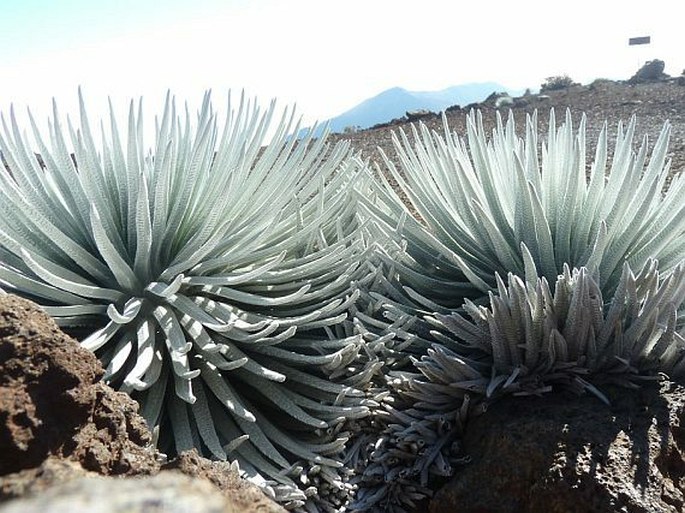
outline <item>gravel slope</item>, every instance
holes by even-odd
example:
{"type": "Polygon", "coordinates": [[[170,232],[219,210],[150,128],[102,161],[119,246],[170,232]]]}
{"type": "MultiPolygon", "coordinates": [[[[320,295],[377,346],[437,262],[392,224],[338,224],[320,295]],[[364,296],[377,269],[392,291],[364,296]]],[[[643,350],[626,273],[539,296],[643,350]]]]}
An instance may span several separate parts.
{"type": "MultiPolygon", "coordinates": [[[[571,87],[567,89],[547,92],[543,95],[533,95],[517,98],[513,106],[500,109],[505,118],[509,110],[514,114],[519,134],[523,134],[526,114],[538,110],[538,124],[542,136],[546,134],[550,108],[555,108],[558,124],[563,119],[566,109],[570,109],[576,127],[583,112],[587,117],[587,133],[588,151],[593,155],[597,138],[605,120],[608,124],[611,151],[619,120],[628,121],[633,115],[637,115],[636,136],[637,145],[646,134],[651,148],[666,121],[670,122],[672,128],[668,155],[672,160],[671,172],[685,171],[685,85],[679,85],[677,80],[637,84],[598,80],[589,85],[571,87]]],[[[351,141],[352,146],[373,161],[381,162],[377,148],[381,147],[392,160],[396,157],[391,140],[391,133],[400,129],[409,130],[409,122],[405,119],[350,134],[333,134],[332,140],[346,139],[351,141]]],[[[448,109],[447,118],[450,128],[465,135],[465,119],[472,107],[481,109],[486,130],[495,126],[496,110],[492,100],[460,108],[454,107],[448,109]]],[[[440,114],[431,114],[420,119],[430,128],[442,132],[442,120],[440,114]]]]}

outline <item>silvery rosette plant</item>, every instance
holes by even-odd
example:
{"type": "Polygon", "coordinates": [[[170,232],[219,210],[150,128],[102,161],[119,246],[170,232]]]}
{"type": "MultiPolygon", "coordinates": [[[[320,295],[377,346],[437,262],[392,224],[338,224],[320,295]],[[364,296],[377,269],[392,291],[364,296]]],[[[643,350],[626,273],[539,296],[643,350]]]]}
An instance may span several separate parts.
{"type": "Polygon", "coordinates": [[[662,195],[670,167],[666,159],[670,127],[666,123],[649,157],[646,140],[635,153],[633,143],[636,122],[633,118],[626,128],[619,123],[613,155],[609,158],[606,124],[600,133],[593,162],[586,161],[585,116],[576,134],[569,111],[559,128],[552,109],[546,141],[538,143],[537,114],[527,116],[524,136],[517,134],[513,116],[504,124],[499,115],[491,138],[486,134],[480,112],[471,113],[467,118],[466,140],[450,130],[445,121],[444,135],[432,132],[424,125],[412,126],[413,144],[402,129],[392,138],[398,155],[398,166],[385,156],[385,167],[376,174],[386,185],[378,191],[379,201],[366,203],[382,228],[396,239],[396,252],[385,257],[395,270],[414,305],[424,305],[426,311],[460,307],[465,297],[474,299],[496,289],[495,273],[505,276],[510,272],[522,277],[525,271],[522,247],[524,243],[541,275],[553,284],[566,263],[570,268],[585,266],[594,274],[604,294],[612,294],[620,280],[624,262],[639,270],[650,257],[658,260],[661,272],[669,272],[685,258],[685,204],[682,200],[685,183],[677,176],[662,195]],[[385,173],[398,184],[391,187],[385,173]]]}
{"type": "Polygon", "coordinates": [[[131,104],[126,133],[122,137],[113,112],[97,143],[80,96],[80,125],[62,124],[56,108],[45,135],[30,116],[30,139],[12,112],[3,120],[0,148],[7,167],[0,170],[0,287],[38,302],[64,328],[81,335],[81,345],[95,352],[105,366],[105,382],[136,397],[151,428],[159,431],[160,448],[176,453],[194,447],[212,458],[237,460],[244,471],[290,508],[302,506],[307,499],[336,508],[348,494],[341,472],[340,454],[347,440],[343,421],[367,415],[362,393],[351,386],[330,381],[329,376],[340,373],[355,381],[344,368],[356,358],[362,343],[361,334],[337,329],[358,297],[357,284],[368,278],[369,268],[363,264],[368,252],[352,191],[362,166],[342,143],[331,148],[324,138],[314,139],[311,134],[298,141],[294,116],[286,110],[267,146],[267,132],[275,111],[274,102],[264,111],[242,97],[236,110],[230,108],[222,127],[207,95],[197,116],[178,116],[174,100],[167,97],[163,114],[156,122],[154,149],[145,150],[142,109],[131,104]]]}
{"type": "Polygon", "coordinates": [[[586,164],[585,117],[575,135],[569,113],[559,129],[551,112],[548,139],[538,147],[537,115],[528,117],[523,140],[516,133],[512,116],[505,126],[499,116],[492,138],[487,138],[479,112],[468,117],[467,142],[446,128],[443,137],[422,125],[412,128],[414,145],[401,130],[394,138],[399,166],[385,158],[386,169],[377,168],[380,186],[364,203],[379,237],[387,236],[395,241],[377,252],[385,272],[376,277],[368,296],[365,324],[381,336],[398,328],[402,340],[412,340],[413,365],[389,371],[387,384],[395,400],[384,403],[381,412],[373,411],[381,431],[373,441],[356,447],[358,492],[352,509],[363,511],[406,511],[429,493],[430,476],[447,476],[466,458],[459,439],[467,418],[481,413],[490,401],[508,394],[539,394],[560,386],[590,392],[605,400],[599,385],[609,382],[632,387],[662,371],[679,380],[685,371],[682,315],[685,293],[685,207],[682,175],[676,175],[662,195],[669,169],[666,157],[669,128],[665,126],[649,160],[646,141],[635,154],[632,143],[635,119],[625,129],[619,124],[614,154],[608,167],[607,127],[601,131],[593,164],[586,164]]]}

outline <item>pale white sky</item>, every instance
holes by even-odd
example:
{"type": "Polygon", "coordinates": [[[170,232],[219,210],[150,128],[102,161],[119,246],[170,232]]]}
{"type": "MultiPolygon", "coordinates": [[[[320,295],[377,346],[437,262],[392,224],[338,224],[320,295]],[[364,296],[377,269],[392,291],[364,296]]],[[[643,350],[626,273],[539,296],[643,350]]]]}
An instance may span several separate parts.
{"type": "Polygon", "coordinates": [[[399,0],[165,0],[0,0],[0,110],[6,113],[11,102],[22,111],[29,105],[42,126],[46,121],[52,96],[56,97],[63,113],[75,113],[78,84],[82,86],[93,117],[105,112],[107,95],[123,110],[130,99],[143,95],[146,111],[159,113],[167,89],[193,107],[199,105],[203,92],[210,87],[220,108],[229,87],[238,93],[242,88],[265,103],[277,96],[281,107],[295,103],[307,122],[329,118],[390,87],[399,86],[412,90],[436,90],[461,83],[495,81],[512,88],[538,87],[547,76],[566,74],[585,84],[598,77],[625,79],[632,75],[640,63],[653,58],[665,59],[668,73],[679,76],[685,66],[685,32],[682,28],[685,2],[673,0],[652,0],[640,3],[626,0],[523,0],[515,1],[399,0]],[[643,47],[628,47],[628,37],[650,35],[653,43],[643,47]]]}

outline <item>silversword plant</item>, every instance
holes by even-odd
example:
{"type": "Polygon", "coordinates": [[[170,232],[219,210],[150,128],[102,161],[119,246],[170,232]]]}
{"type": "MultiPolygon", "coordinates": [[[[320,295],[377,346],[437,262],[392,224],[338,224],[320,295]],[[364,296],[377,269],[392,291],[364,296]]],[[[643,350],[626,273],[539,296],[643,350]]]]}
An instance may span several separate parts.
{"type": "Polygon", "coordinates": [[[99,143],[92,131],[80,94],[80,124],[64,126],[55,107],[46,137],[30,116],[30,138],[21,128],[13,111],[3,120],[0,148],[6,167],[0,168],[0,287],[38,302],[62,327],[82,334],[81,345],[95,352],[106,369],[104,381],[136,398],[150,427],[159,431],[160,448],[176,453],[194,447],[212,458],[235,460],[276,499],[295,509],[309,499],[335,505],[344,502],[347,491],[340,473],[339,455],[348,437],[341,428],[345,421],[367,414],[361,393],[352,387],[333,383],[328,377],[355,359],[362,342],[360,335],[336,336],[333,328],[343,322],[359,293],[354,284],[365,279],[367,246],[362,237],[352,188],[361,168],[344,143],[331,148],[324,138],[296,138],[299,128],[293,113],[285,110],[269,144],[265,145],[276,106],[272,102],[265,112],[242,96],[236,111],[230,108],[222,128],[207,95],[197,116],[178,116],[174,99],[167,97],[163,114],[156,122],[156,139],[152,151],[144,149],[142,105],[131,104],[125,137],[121,134],[113,113],[99,143]]]}
{"type": "Polygon", "coordinates": [[[395,241],[376,252],[384,270],[363,295],[365,308],[358,316],[379,340],[396,335],[386,346],[404,345],[414,356],[411,364],[397,365],[386,372],[387,398],[372,414],[378,430],[354,441],[358,490],[353,507],[361,511],[406,511],[429,492],[430,477],[450,475],[465,458],[460,436],[468,418],[481,413],[490,401],[508,394],[540,394],[558,386],[592,393],[605,400],[600,384],[611,382],[634,387],[664,371],[677,380],[685,373],[684,307],[685,211],[683,175],[677,173],[662,194],[670,169],[666,158],[669,128],[666,124],[648,160],[647,141],[634,153],[635,118],[625,128],[619,124],[613,157],[609,159],[606,125],[600,134],[593,163],[586,163],[585,116],[574,134],[570,112],[559,129],[552,110],[547,140],[538,145],[537,114],[527,117],[524,138],[517,136],[513,116],[504,124],[498,113],[492,138],[487,137],[480,112],[468,116],[466,141],[450,131],[444,118],[444,135],[429,131],[425,125],[412,126],[413,144],[402,130],[393,137],[399,165],[385,157],[385,169],[377,168],[378,186],[363,206],[374,220],[375,236],[395,241]]]}
{"type": "MultiPolygon", "coordinates": [[[[426,311],[460,307],[464,297],[487,299],[488,292],[497,289],[495,273],[525,275],[522,243],[526,245],[539,272],[552,284],[565,266],[587,268],[597,280],[604,294],[611,296],[621,277],[624,262],[639,270],[649,258],[658,259],[661,272],[666,273],[685,259],[685,204],[682,200],[685,184],[682,175],[675,175],[665,194],[661,194],[670,170],[667,154],[670,127],[666,123],[649,157],[647,141],[634,153],[635,118],[625,127],[619,123],[613,156],[609,158],[606,124],[600,133],[593,162],[587,163],[584,115],[576,134],[569,110],[563,124],[558,128],[552,109],[546,141],[538,143],[537,114],[527,116],[524,137],[517,135],[513,114],[505,124],[497,113],[497,125],[490,139],[486,134],[480,111],[468,115],[466,140],[450,130],[444,118],[444,134],[433,133],[424,125],[412,126],[413,144],[402,129],[393,138],[398,155],[399,167],[385,157],[387,174],[396,182],[398,191],[386,179],[377,201],[366,204],[386,233],[395,235],[397,250],[387,257],[415,305],[421,303],[426,311]]],[[[383,179],[385,173],[379,168],[377,175],[383,179]]]]}

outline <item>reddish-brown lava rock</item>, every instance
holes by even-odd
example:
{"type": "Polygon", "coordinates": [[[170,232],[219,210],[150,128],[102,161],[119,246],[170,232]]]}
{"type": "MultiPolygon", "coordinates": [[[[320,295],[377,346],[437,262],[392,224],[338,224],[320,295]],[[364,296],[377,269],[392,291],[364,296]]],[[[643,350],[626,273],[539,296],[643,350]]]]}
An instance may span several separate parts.
{"type": "MultiPolygon", "coordinates": [[[[67,500],[78,501],[88,491],[77,487],[75,493],[56,490],[69,482],[78,482],[97,475],[112,476],[156,475],[160,497],[167,497],[174,482],[173,474],[182,473],[193,478],[194,486],[206,486],[210,483],[222,493],[228,505],[226,511],[281,513],[285,510],[267,497],[254,485],[242,479],[229,463],[211,461],[201,457],[194,451],[184,453],[165,465],[162,474],[169,475],[168,479],[160,475],[162,457],[152,446],[150,433],[142,417],[138,416],[138,404],[127,395],[117,392],[100,381],[104,371],[96,357],[58,329],[54,322],[35,304],[12,295],[3,295],[0,301],[0,502],[19,497],[21,502],[6,504],[22,511],[32,503],[42,512],[41,494],[74,493],[67,500]]],[[[126,493],[140,485],[130,485],[126,493]]]]}
{"type": "Polygon", "coordinates": [[[33,303],[11,295],[0,296],[0,456],[0,476],[37,467],[50,456],[78,461],[86,469],[103,474],[145,474],[158,470],[159,466],[145,422],[137,413],[138,404],[125,394],[116,392],[99,381],[104,371],[95,356],[61,331],[50,317],[33,303]]]}

